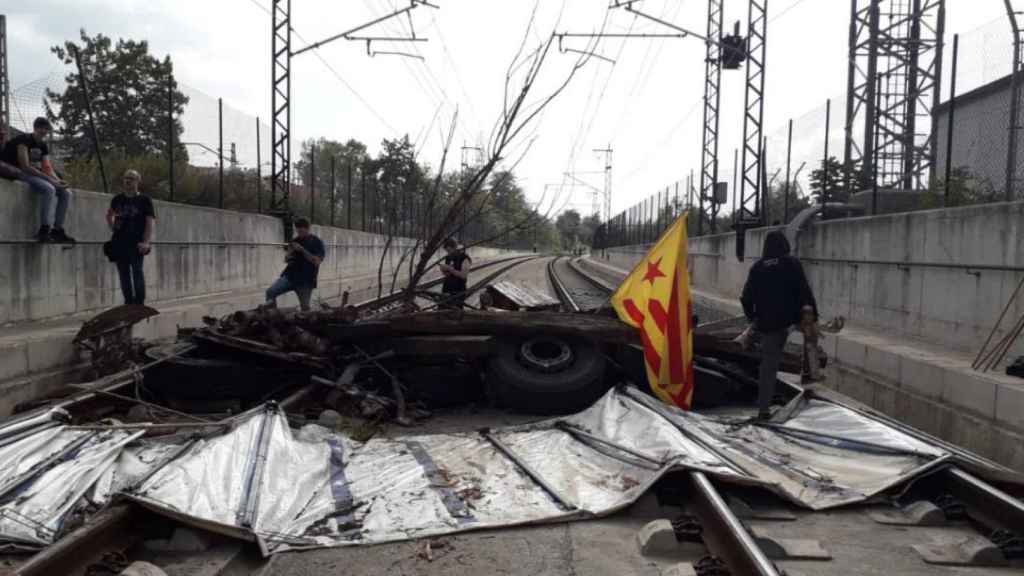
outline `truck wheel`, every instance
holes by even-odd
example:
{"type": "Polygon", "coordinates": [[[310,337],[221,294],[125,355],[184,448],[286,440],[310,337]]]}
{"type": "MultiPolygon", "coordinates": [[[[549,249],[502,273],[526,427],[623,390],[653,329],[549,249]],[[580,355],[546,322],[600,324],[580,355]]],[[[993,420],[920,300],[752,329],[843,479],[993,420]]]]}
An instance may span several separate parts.
{"type": "Polygon", "coordinates": [[[606,362],[599,347],[592,341],[551,336],[542,336],[523,339],[510,338],[497,341],[495,355],[489,359],[487,367],[487,383],[500,405],[518,412],[542,415],[570,414],[588,407],[611,387],[605,380],[606,362]]]}

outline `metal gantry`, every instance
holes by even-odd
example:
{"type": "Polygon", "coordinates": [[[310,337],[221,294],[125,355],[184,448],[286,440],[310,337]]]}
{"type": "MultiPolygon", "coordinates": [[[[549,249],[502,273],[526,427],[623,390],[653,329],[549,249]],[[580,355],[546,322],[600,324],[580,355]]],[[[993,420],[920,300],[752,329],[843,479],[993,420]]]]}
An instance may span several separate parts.
{"type": "Polygon", "coordinates": [[[1024,0],[1004,0],[1013,36],[1014,59],[1011,77],[1011,91],[1010,114],[1008,125],[1009,132],[1008,136],[1005,193],[1005,200],[1010,201],[1016,199],[1018,195],[1017,190],[1020,186],[1020,171],[1017,158],[1020,147],[1020,135],[1024,127],[1024,120],[1021,115],[1024,111],[1024,103],[1022,99],[1024,92],[1022,85],[1024,81],[1024,0]]]}
{"type": "Polygon", "coordinates": [[[346,31],[307,45],[297,50],[292,50],[291,0],[273,0],[271,15],[272,33],[272,90],[271,104],[272,108],[271,127],[272,149],[271,172],[271,196],[270,213],[284,217],[286,237],[291,233],[290,187],[291,164],[290,160],[291,144],[290,132],[291,58],[340,39],[365,42],[369,56],[392,55],[418,57],[414,55],[395,51],[373,51],[370,46],[374,42],[426,42],[427,38],[417,37],[410,17],[409,21],[411,36],[360,36],[355,34],[399,15],[408,15],[419,6],[438,7],[427,0],[408,0],[408,5],[346,31]]]}
{"type": "Polygon", "coordinates": [[[291,84],[290,63],[292,54],[291,49],[291,0],[273,0],[272,13],[272,62],[271,133],[272,145],[270,213],[284,215],[289,213],[290,171],[290,108],[291,84]]]}
{"type": "Polygon", "coordinates": [[[746,87],[744,103],[744,119],[742,157],[742,172],[739,195],[738,212],[738,224],[742,229],[761,224],[762,149],[766,47],[767,43],[767,0],[749,0],[746,75],[746,87]]]}
{"type": "MultiPolygon", "coordinates": [[[[722,62],[722,46],[715,42],[706,42],[706,56],[704,90],[704,101],[701,173],[699,204],[698,236],[703,234],[705,221],[709,222],[709,227],[712,233],[717,232],[717,218],[719,205],[716,201],[714,193],[718,178],[718,156],[720,93],[722,62]],[[705,202],[710,203],[710,211],[705,209],[705,202]]],[[[707,19],[707,38],[718,39],[722,36],[723,4],[722,0],[709,0],[707,19]]]]}
{"type": "Polygon", "coordinates": [[[851,13],[844,164],[851,172],[856,168],[860,182],[846,184],[863,184],[877,178],[879,186],[913,189],[924,188],[934,166],[936,133],[932,111],[940,101],[945,11],[945,0],[851,0],[851,13]]]}

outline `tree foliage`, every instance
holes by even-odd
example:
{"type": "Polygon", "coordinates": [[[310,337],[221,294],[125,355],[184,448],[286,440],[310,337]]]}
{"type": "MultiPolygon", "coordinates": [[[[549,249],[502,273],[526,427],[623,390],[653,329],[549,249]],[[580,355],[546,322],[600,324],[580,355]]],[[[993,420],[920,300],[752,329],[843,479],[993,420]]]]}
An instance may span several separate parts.
{"type": "Polygon", "coordinates": [[[176,158],[187,161],[187,153],[179,141],[183,130],[180,118],[189,99],[178,88],[173,76],[173,67],[169,57],[159,60],[150,54],[147,42],[120,38],[115,42],[103,34],[91,37],[82,29],[79,44],[68,40],[63,45],[53,46],[51,50],[71,71],[65,77],[66,89],[59,93],[47,89],[45,105],[47,117],[57,126],[57,134],[70,160],[91,158],[94,154],[83,89],[76,63],[76,54],[80,54],[82,65],[85,70],[96,128],[104,154],[115,153],[127,158],[148,154],[168,154],[169,114],[168,89],[172,95],[170,104],[173,108],[176,158]]]}

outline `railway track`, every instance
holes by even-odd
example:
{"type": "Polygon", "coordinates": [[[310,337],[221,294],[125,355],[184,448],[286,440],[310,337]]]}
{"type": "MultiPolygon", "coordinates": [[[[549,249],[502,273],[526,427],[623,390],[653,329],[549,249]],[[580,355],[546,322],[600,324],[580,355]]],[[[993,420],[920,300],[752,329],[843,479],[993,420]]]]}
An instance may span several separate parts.
{"type": "MultiPolygon", "coordinates": [[[[712,482],[703,472],[691,471],[685,474],[685,489],[689,499],[689,508],[703,528],[702,538],[712,557],[724,563],[732,575],[767,576],[777,576],[781,573],[757,544],[755,540],[729,507],[712,482]]],[[[614,289],[607,282],[589,274],[572,260],[564,257],[556,257],[548,263],[549,279],[563,305],[567,310],[579,312],[605,304],[614,289]],[[600,293],[600,301],[594,307],[590,294],[600,293]]]]}
{"type": "Polygon", "coordinates": [[[614,292],[614,287],[582,270],[571,258],[558,256],[549,261],[547,268],[548,277],[557,297],[565,310],[575,312],[594,310],[608,305],[610,295],[614,292]]]}
{"type": "MultiPolygon", "coordinates": [[[[701,524],[703,541],[713,561],[720,561],[731,575],[777,575],[785,573],[773,563],[745,523],[739,519],[726,502],[732,488],[717,482],[700,471],[680,472],[680,486],[686,494],[685,503],[689,511],[701,524]]],[[[133,504],[116,504],[99,513],[87,523],[12,569],[14,574],[65,574],[78,572],[107,551],[124,552],[142,539],[139,527],[147,522],[169,522],[133,504]]],[[[1016,497],[981,479],[958,466],[942,465],[930,476],[921,480],[913,489],[925,497],[952,495],[959,503],[979,535],[995,539],[996,530],[1018,536],[1024,534],[1024,504],[1016,497]]],[[[586,290],[601,293],[603,302],[611,291],[606,281],[589,276],[587,271],[568,258],[558,256],[547,263],[549,280],[566,309],[585,312],[594,301],[586,298],[586,290]]],[[[136,377],[127,375],[108,379],[92,391],[82,392],[57,404],[73,414],[89,413],[110,399],[107,393],[126,394],[136,377]]],[[[925,441],[962,454],[962,459],[968,462],[988,463],[929,436],[868,411],[862,411],[864,415],[925,441]]],[[[522,257],[487,263],[473,269],[490,272],[470,288],[476,291],[498,276],[536,257],[522,257]]],[[[296,403],[310,390],[307,386],[279,399],[283,408],[296,403]]],[[[263,559],[248,559],[248,566],[256,573],[263,565],[263,559]]]]}

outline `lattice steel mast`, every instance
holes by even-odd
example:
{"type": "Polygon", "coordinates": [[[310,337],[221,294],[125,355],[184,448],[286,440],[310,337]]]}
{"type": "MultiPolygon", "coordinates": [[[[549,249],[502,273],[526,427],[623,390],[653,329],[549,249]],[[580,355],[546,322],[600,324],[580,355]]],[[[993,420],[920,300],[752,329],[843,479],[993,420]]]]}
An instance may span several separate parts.
{"type": "Polygon", "coordinates": [[[746,88],[745,92],[741,187],[739,197],[737,224],[740,230],[762,224],[761,197],[762,175],[762,145],[766,48],[767,38],[767,0],[749,0],[746,75],[746,88]]]}
{"type": "Polygon", "coordinates": [[[863,185],[877,174],[879,186],[912,189],[924,188],[934,166],[935,130],[932,114],[940,99],[945,13],[945,0],[851,0],[851,24],[849,42],[848,88],[845,132],[844,163],[851,171],[858,166],[859,184],[863,185]]]}
{"type": "Polygon", "coordinates": [[[393,51],[370,51],[371,42],[425,42],[427,38],[417,37],[410,18],[409,22],[411,33],[410,37],[374,36],[356,36],[355,33],[397,16],[409,13],[421,5],[438,8],[426,0],[408,0],[408,5],[364,24],[293,51],[291,44],[291,0],[273,0],[271,20],[272,28],[272,100],[271,137],[272,141],[271,192],[270,212],[283,217],[285,221],[286,236],[290,236],[291,229],[289,201],[291,165],[290,161],[291,141],[290,134],[291,58],[337,40],[366,41],[368,55],[384,55],[417,56],[393,51]]]}
{"type": "Polygon", "coordinates": [[[6,15],[0,15],[0,129],[7,129],[10,125],[10,101],[9,99],[10,91],[8,61],[6,25],[6,15]]]}
{"type": "MultiPolygon", "coordinates": [[[[720,93],[722,62],[722,49],[720,44],[713,42],[706,42],[706,59],[703,104],[704,102],[700,193],[699,194],[699,206],[698,235],[702,235],[706,220],[712,233],[717,232],[717,219],[719,204],[715,201],[714,192],[718,177],[719,114],[720,106],[720,93]],[[705,209],[705,202],[710,203],[710,211],[705,209]]],[[[723,11],[722,0],[708,0],[707,38],[718,39],[722,37],[722,27],[723,11]]]]}

